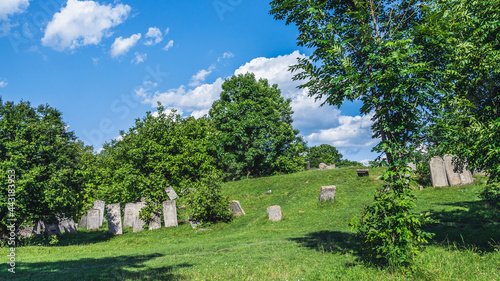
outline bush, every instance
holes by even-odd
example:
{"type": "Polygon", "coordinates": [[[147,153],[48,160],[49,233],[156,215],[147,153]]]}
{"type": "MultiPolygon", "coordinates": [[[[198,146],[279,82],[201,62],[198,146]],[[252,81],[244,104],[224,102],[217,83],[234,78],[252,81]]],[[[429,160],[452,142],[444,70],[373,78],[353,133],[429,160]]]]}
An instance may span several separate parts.
{"type": "Polygon", "coordinates": [[[498,182],[489,182],[481,193],[480,196],[483,200],[487,201],[496,208],[500,209],[500,183],[498,182]]]}
{"type": "Polygon", "coordinates": [[[190,186],[196,190],[188,195],[187,201],[190,206],[191,212],[191,218],[196,221],[206,224],[221,222],[229,222],[232,218],[232,214],[229,209],[230,206],[229,199],[221,194],[220,188],[220,184],[218,180],[203,179],[190,186]]]}

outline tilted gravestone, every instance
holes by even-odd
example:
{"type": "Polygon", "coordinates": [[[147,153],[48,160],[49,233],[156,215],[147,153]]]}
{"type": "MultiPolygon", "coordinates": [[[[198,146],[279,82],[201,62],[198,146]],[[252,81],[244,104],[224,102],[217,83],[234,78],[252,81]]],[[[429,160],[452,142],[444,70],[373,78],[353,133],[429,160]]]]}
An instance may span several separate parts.
{"type": "Polygon", "coordinates": [[[99,227],[103,225],[104,218],[104,214],[105,202],[100,200],[95,200],[97,201],[94,201],[93,209],[98,209],[100,211],[99,226],[99,227]]]}
{"type": "Polygon", "coordinates": [[[142,201],[140,202],[135,203],[135,209],[137,213],[137,214],[135,217],[133,227],[133,232],[138,232],[144,230],[143,226],[147,223],[142,219],[140,217],[140,212],[142,208],[146,206],[146,203],[142,201]]]}
{"type": "Polygon", "coordinates": [[[163,207],[163,209],[164,223],[166,228],[171,227],[178,227],[177,213],[176,208],[176,201],[174,200],[167,200],[162,203],[163,207]]]}
{"type": "Polygon", "coordinates": [[[117,203],[113,204],[107,204],[106,209],[108,217],[108,232],[116,235],[120,235],[123,234],[122,229],[121,215],[120,208],[120,203],[117,203]]]}
{"type": "Polygon", "coordinates": [[[328,166],[324,163],[320,163],[319,165],[319,169],[322,170],[326,170],[328,166]]]}
{"type": "Polygon", "coordinates": [[[473,179],[472,174],[468,169],[464,168],[463,172],[460,174],[460,178],[463,185],[473,184],[473,179]]]}
{"type": "Polygon", "coordinates": [[[233,213],[237,216],[242,215],[246,215],[244,211],[241,206],[240,202],[235,200],[234,199],[230,205],[230,207],[233,213]]]}
{"type": "Polygon", "coordinates": [[[46,229],[46,233],[47,231],[48,235],[52,235],[61,236],[61,231],[59,227],[59,224],[45,224],[46,229]]]}
{"type": "Polygon", "coordinates": [[[368,176],[369,176],[369,169],[357,169],[357,174],[359,177],[368,176]]]}
{"type": "Polygon", "coordinates": [[[320,192],[319,199],[320,202],[325,201],[334,201],[336,192],[336,187],[333,185],[329,186],[321,186],[320,192]]]}
{"type": "Polygon", "coordinates": [[[84,214],[81,218],[80,223],[79,221],[78,227],[86,227],[87,225],[87,216],[85,215],[84,214]]]}
{"type": "Polygon", "coordinates": [[[59,227],[61,232],[76,233],[77,233],[77,229],[75,224],[72,218],[66,218],[64,217],[59,220],[59,227]]]}
{"type": "Polygon", "coordinates": [[[41,235],[41,234],[45,233],[46,229],[44,221],[38,221],[37,223],[36,221],[33,231],[33,233],[37,235],[41,235]]]}
{"type": "Polygon", "coordinates": [[[31,237],[34,231],[34,226],[28,226],[24,227],[19,227],[17,233],[20,238],[27,238],[31,237]]]}
{"type": "Polygon", "coordinates": [[[331,169],[335,169],[336,168],[335,164],[333,164],[326,167],[327,170],[331,169]]]}
{"type": "Polygon", "coordinates": [[[100,210],[98,209],[91,209],[87,211],[87,230],[97,229],[100,227],[99,222],[101,216],[100,214],[100,210]]]}
{"type": "Polygon", "coordinates": [[[271,206],[267,208],[267,211],[269,219],[270,220],[274,222],[279,221],[282,219],[281,207],[277,205],[273,206],[271,206]]]}
{"type": "Polygon", "coordinates": [[[138,212],[136,207],[136,203],[128,203],[125,205],[124,212],[124,216],[123,227],[133,227],[135,219],[138,215],[138,212]]]}
{"type": "Polygon", "coordinates": [[[462,185],[461,179],[460,178],[460,174],[455,172],[455,165],[453,164],[453,160],[454,156],[449,154],[447,154],[443,156],[443,160],[445,168],[445,170],[448,182],[450,186],[457,186],[462,185]]]}
{"type": "Polygon", "coordinates": [[[149,223],[149,230],[152,230],[161,228],[161,209],[158,208],[156,211],[151,213],[152,217],[152,219],[149,223]]]}
{"type": "Polygon", "coordinates": [[[165,189],[165,190],[167,194],[170,199],[170,200],[174,200],[178,198],[178,196],[172,186],[170,186],[165,189]]]}
{"type": "Polygon", "coordinates": [[[198,221],[193,220],[189,215],[188,219],[188,223],[189,222],[191,227],[194,229],[201,225],[202,225],[202,223],[198,221]]]}
{"type": "Polygon", "coordinates": [[[438,156],[433,156],[435,157],[432,157],[429,163],[430,168],[431,180],[433,187],[444,187],[448,186],[448,182],[446,174],[444,162],[442,158],[438,156]]]}

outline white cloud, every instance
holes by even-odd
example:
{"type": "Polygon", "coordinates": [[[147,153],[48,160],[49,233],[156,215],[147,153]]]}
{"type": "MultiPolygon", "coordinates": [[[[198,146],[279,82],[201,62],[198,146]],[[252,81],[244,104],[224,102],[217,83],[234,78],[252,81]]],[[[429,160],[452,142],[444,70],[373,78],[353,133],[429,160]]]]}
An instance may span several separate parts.
{"type": "Polygon", "coordinates": [[[132,61],[132,63],[138,64],[144,62],[146,60],[147,56],[147,54],[146,53],[142,54],[138,53],[140,52],[135,52],[135,57],[132,61]]]}
{"type": "Polygon", "coordinates": [[[159,43],[163,40],[163,36],[162,33],[159,28],[155,27],[150,27],[145,35],[145,38],[150,38],[143,44],[150,46],[155,45],[159,43]]]}
{"type": "Polygon", "coordinates": [[[1,0],[0,3],[0,20],[7,20],[9,16],[17,13],[21,13],[25,11],[28,8],[30,0],[1,0]]]}
{"type": "Polygon", "coordinates": [[[163,49],[163,50],[168,51],[172,46],[173,48],[174,41],[172,40],[170,40],[167,44],[163,49]]]}
{"type": "Polygon", "coordinates": [[[1,79],[0,82],[0,88],[3,88],[7,86],[8,84],[6,81],[6,79],[1,79]]]}
{"type": "Polygon", "coordinates": [[[131,48],[135,46],[140,38],[141,38],[141,34],[139,33],[137,34],[133,34],[131,37],[127,38],[120,37],[116,38],[114,42],[111,47],[111,55],[112,57],[116,57],[124,54],[128,52],[131,48]]]}
{"type": "Polygon", "coordinates": [[[204,70],[206,69],[199,70],[197,74],[192,76],[189,85],[190,87],[194,87],[198,86],[203,82],[204,82],[207,76],[212,73],[212,72],[215,68],[215,65],[211,65],[208,69],[204,70]]]}
{"type": "Polygon", "coordinates": [[[222,57],[220,57],[216,60],[219,62],[223,59],[228,59],[234,57],[234,54],[230,52],[225,52],[222,57]]]}
{"type": "Polygon", "coordinates": [[[97,2],[91,1],[68,0],[66,7],[62,8],[60,12],[56,13],[48,24],[41,42],[45,46],[51,47],[57,50],[72,49],[82,46],[93,44],[95,45],[100,43],[103,37],[108,37],[112,35],[110,31],[111,28],[120,24],[126,20],[131,9],[128,5],[119,4],[114,7],[111,5],[101,5],[97,2]]]}

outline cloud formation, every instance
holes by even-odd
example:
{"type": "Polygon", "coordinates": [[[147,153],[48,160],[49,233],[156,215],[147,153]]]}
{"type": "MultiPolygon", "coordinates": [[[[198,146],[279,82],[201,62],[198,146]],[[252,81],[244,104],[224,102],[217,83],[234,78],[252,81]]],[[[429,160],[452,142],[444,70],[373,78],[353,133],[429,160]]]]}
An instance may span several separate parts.
{"type": "Polygon", "coordinates": [[[138,52],[135,52],[135,58],[131,61],[132,63],[137,64],[141,63],[145,61],[147,57],[147,54],[146,53],[142,54],[138,52]]]}
{"type": "Polygon", "coordinates": [[[7,20],[9,16],[17,13],[21,13],[25,11],[28,8],[30,0],[1,0],[0,3],[0,21],[3,20],[7,20]]]}
{"type": "Polygon", "coordinates": [[[145,38],[148,38],[144,44],[150,46],[155,45],[159,43],[163,40],[163,35],[159,28],[155,27],[150,27],[145,35],[145,38]]]}
{"type": "Polygon", "coordinates": [[[131,48],[135,46],[140,38],[141,38],[141,34],[139,33],[137,34],[133,34],[131,37],[127,38],[120,37],[116,38],[114,42],[111,47],[111,55],[112,57],[116,57],[124,54],[128,52],[131,48]]]}
{"type": "Polygon", "coordinates": [[[7,86],[8,84],[6,81],[6,79],[0,79],[0,88],[3,88],[7,86]]]}
{"type": "Polygon", "coordinates": [[[46,27],[44,36],[42,39],[42,44],[60,51],[67,49],[73,50],[78,47],[93,44],[95,45],[100,43],[103,37],[108,37],[112,35],[111,28],[120,24],[126,20],[131,10],[130,6],[121,4],[115,6],[109,5],[101,5],[97,2],[91,1],[68,0],[66,6],[62,8],[60,12],[56,13],[46,27]]]}
{"type": "Polygon", "coordinates": [[[163,49],[164,51],[168,51],[172,46],[173,48],[174,41],[172,40],[171,39],[163,49]]]}

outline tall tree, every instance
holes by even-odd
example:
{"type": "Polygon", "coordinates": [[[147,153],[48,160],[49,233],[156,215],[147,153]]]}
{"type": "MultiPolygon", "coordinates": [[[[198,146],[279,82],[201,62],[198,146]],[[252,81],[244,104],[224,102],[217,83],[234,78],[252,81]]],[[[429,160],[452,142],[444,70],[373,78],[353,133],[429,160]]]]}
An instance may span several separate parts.
{"type": "Polygon", "coordinates": [[[311,167],[318,167],[320,163],[324,163],[329,165],[336,164],[340,163],[342,156],[335,147],[327,144],[322,144],[320,145],[311,147],[307,156],[307,160],[311,162],[310,163],[311,167]]]}
{"type": "Polygon", "coordinates": [[[270,87],[266,78],[256,81],[254,73],[234,76],[224,82],[222,86],[223,90],[218,101],[214,102],[209,113],[219,133],[216,141],[219,148],[219,153],[226,171],[233,175],[244,176],[254,175],[258,176],[276,173],[296,171],[304,167],[305,161],[301,154],[305,152],[306,145],[298,135],[299,132],[292,127],[292,110],[290,105],[291,99],[286,100],[281,97],[281,93],[276,84],[270,87]]]}
{"type": "Polygon", "coordinates": [[[421,216],[412,215],[408,212],[414,204],[414,196],[410,193],[407,181],[401,178],[406,171],[406,163],[410,161],[412,153],[424,140],[424,128],[428,119],[427,112],[435,106],[434,102],[436,97],[434,74],[420,45],[416,44],[415,32],[421,24],[426,12],[425,1],[411,0],[388,1],[384,0],[352,0],[348,1],[332,0],[276,0],[271,2],[271,13],[277,20],[286,20],[286,24],[294,23],[299,29],[298,45],[311,48],[313,52],[309,58],[299,60],[297,65],[291,67],[291,71],[299,71],[294,78],[308,80],[300,87],[309,89],[310,96],[325,99],[325,103],[339,107],[346,100],[362,100],[361,114],[367,114],[373,111],[373,137],[382,139],[373,150],[385,154],[389,167],[386,184],[390,192],[381,192],[375,196],[375,205],[367,207],[357,228],[364,237],[375,258],[396,265],[409,264],[417,252],[415,244],[429,236],[420,231],[418,225],[425,221],[421,216]]]}

